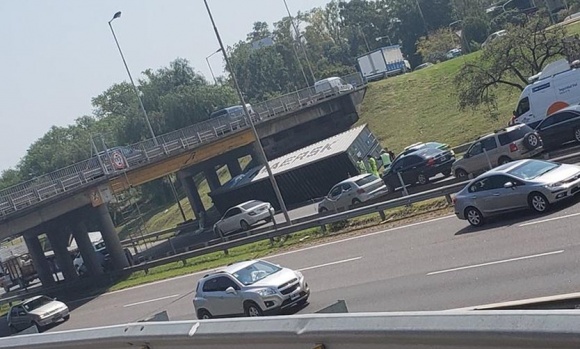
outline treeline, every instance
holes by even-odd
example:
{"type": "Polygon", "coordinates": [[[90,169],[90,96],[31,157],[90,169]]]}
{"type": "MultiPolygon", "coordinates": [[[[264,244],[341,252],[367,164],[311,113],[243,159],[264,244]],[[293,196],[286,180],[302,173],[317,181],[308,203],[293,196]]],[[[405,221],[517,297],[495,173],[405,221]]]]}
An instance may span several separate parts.
{"type": "MultiPolygon", "coordinates": [[[[450,25],[460,19],[465,39],[460,42],[473,50],[492,32],[518,20],[522,14],[517,11],[489,15],[485,10],[494,4],[492,0],[363,0],[340,1],[332,0],[325,6],[296,14],[294,20],[295,28],[288,16],[271,25],[257,21],[245,39],[229,47],[227,51],[243,91],[249,101],[254,103],[297,90],[313,84],[314,80],[353,72],[358,56],[373,49],[391,44],[399,44],[413,67],[421,63],[429,54],[424,47],[439,47],[443,45],[425,45],[425,41],[442,36],[437,34],[450,29],[450,25]]],[[[91,135],[101,135],[109,145],[131,144],[149,138],[149,133],[132,87],[126,82],[113,85],[91,101],[95,111],[90,115],[81,116],[72,125],[61,127],[54,126],[42,137],[33,143],[15,168],[3,171],[0,177],[0,189],[81,161],[93,155],[90,143],[91,135]]],[[[155,133],[160,135],[207,119],[212,111],[238,102],[230,81],[222,76],[216,85],[199,74],[183,59],[175,59],[167,68],[145,71],[137,83],[155,133]]],[[[568,0],[569,5],[577,7],[580,0],[568,0]]],[[[213,38],[210,29],[206,35],[213,38]]]]}

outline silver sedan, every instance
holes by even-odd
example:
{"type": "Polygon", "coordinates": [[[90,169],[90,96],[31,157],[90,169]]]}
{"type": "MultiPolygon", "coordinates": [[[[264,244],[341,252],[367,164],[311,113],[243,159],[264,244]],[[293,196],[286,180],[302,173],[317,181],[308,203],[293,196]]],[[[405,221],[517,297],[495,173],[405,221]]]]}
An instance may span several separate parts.
{"type": "Polygon", "coordinates": [[[580,191],[580,166],[562,164],[540,160],[519,160],[495,168],[474,179],[453,198],[456,217],[466,220],[473,226],[481,226],[487,217],[505,212],[530,208],[536,212],[541,213],[546,212],[553,203],[573,196],[580,191]]]}

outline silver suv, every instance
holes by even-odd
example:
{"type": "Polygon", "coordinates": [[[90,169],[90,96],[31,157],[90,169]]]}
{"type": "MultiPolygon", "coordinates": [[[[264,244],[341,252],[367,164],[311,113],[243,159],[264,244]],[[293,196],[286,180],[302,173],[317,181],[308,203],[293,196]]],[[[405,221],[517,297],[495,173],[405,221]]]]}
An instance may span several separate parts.
{"type": "Polygon", "coordinates": [[[494,133],[481,137],[471,145],[463,157],[455,162],[452,166],[452,173],[458,178],[466,180],[469,174],[479,174],[497,166],[505,164],[511,161],[524,159],[533,157],[543,151],[542,142],[539,136],[533,129],[523,124],[519,124],[495,131],[494,133]]]}
{"type": "Polygon", "coordinates": [[[306,305],[310,292],[309,288],[301,272],[289,269],[261,260],[254,260],[233,264],[219,271],[206,275],[198,282],[193,302],[197,317],[201,319],[208,319],[214,317],[247,316],[251,317],[278,314],[287,309],[296,305],[306,305]]]}

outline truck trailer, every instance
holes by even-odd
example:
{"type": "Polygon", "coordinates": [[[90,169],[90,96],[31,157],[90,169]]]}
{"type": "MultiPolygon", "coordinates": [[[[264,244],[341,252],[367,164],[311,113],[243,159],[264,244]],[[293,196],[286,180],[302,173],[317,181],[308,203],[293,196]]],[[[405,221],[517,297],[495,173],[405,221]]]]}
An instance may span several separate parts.
{"type": "Polygon", "coordinates": [[[399,45],[393,45],[391,46],[383,47],[367,53],[357,58],[358,66],[360,72],[367,81],[378,80],[391,76],[406,73],[410,68],[404,58],[399,45]]]}

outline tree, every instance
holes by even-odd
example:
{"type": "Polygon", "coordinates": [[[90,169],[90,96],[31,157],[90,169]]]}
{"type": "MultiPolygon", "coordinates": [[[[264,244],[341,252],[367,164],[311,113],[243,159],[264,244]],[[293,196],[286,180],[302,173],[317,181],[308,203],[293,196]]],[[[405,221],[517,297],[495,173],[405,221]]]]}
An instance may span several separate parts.
{"type": "Polygon", "coordinates": [[[457,46],[454,40],[455,34],[448,29],[443,28],[435,31],[429,34],[429,37],[421,37],[417,44],[417,52],[423,57],[423,61],[428,62],[432,62],[445,61],[447,58],[446,53],[457,46]]]}
{"type": "Polygon", "coordinates": [[[2,171],[0,175],[0,190],[3,189],[13,186],[21,182],[23,180],[20,176],[20,172],[16,169],[7,169],[2,171]]]}
{"type": "Polygon", "coordinates": [[[553,27],[549,29],[550,21],[540,15],[530,17],[522,26],[512,25],[508,26],[506,35],[494,41],[485,47],[480,57],[473,63],[465,64],[455,79],[460,109],[473,108],[483,105],[496,109],[496,89],[500,86],[505,86],[520,91],[528,84],[528,78],[542,71],[546,64],[565,55],[571,49],[565,40],[566,30],[564,26],[553,27]]]}

